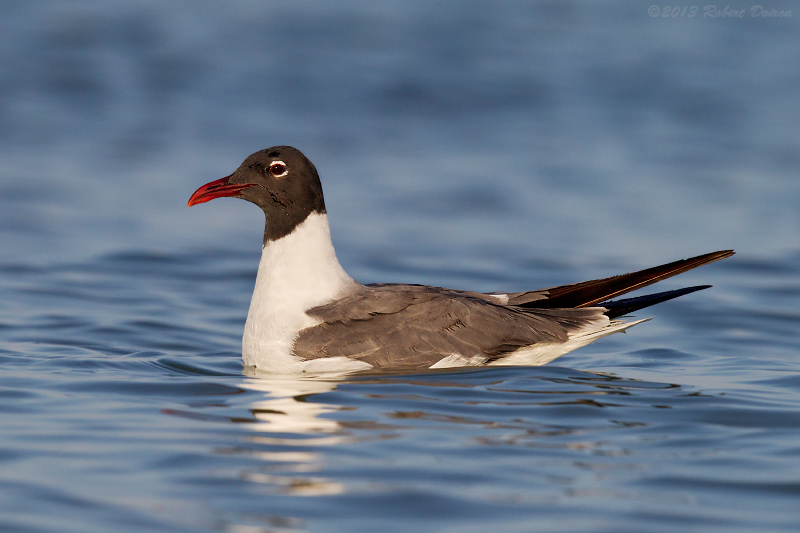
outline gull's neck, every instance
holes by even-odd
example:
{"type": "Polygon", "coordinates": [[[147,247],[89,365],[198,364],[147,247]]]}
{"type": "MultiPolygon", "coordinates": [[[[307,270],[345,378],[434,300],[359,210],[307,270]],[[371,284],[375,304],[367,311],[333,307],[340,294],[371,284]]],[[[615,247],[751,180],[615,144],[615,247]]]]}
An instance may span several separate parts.
{"type": "Polygon", "coordinates": [[[243,359],[245,365],[252,365],[280,372],[284,371],[297,362],[291,353],[292,345],[298,331],[315,323],[305,312],[310,308],[338,299],[359,285],[344,270],[338,261],[331,240],[327,214],[315,212],[311,214],[289,234],[277,240],[268,240],[264,245],[243,338],[243,359]]]}

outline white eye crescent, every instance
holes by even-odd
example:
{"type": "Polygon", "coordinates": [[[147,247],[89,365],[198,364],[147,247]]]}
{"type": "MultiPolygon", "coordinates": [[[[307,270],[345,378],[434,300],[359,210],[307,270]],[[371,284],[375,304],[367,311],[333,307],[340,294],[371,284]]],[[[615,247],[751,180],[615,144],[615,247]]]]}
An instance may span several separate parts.
{"type": "Polygon", "coordinates": [[[272,176],[278,178],[286,176],[288,173],[288,169],[286,164],[283,161],[277,160],[271,163],[269,167],[269,171],[272,176]]]}

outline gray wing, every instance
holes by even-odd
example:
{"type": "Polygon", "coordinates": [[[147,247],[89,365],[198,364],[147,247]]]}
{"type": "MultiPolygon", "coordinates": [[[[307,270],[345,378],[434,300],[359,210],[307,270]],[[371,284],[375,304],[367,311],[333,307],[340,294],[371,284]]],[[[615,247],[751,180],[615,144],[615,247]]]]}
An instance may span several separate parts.
{"type": "Polygon", "coordinates": [[[567,341],[569,332],[604,319],[602,308],[572,309],[528,309],[498,304],[485,295],[417,285],[373,285],[359,287],[355,292],[337,301],[311,309],[307,313],[323,323],[301,331],[295,343],[295,354],[306,359],[329,357],[346,357],[366,362],[374,367],[413,368],[432,365],[448,355],[458,354],[464,357],[483,356],[490,362],[522,347],[540,343],[557,344],[567,341]]]}

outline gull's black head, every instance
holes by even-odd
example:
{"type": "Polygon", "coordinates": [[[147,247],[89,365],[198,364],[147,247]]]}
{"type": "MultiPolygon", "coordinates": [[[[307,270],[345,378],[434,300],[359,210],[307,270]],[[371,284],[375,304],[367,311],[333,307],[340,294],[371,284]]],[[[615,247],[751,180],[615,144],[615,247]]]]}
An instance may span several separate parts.
{"type": "Polygon", "coordinates": [[[278,239],[290,233],[312,213],[326,213],[321,184],[315,166],[298,150],[288,146],[276,146],[251,154],[233,174],[200,187],[191,197],[188,204],[190,206],[221,197],[232,197],[244,199],[258,205],[264,212],[266,217],[265,242],[278,239]]]}

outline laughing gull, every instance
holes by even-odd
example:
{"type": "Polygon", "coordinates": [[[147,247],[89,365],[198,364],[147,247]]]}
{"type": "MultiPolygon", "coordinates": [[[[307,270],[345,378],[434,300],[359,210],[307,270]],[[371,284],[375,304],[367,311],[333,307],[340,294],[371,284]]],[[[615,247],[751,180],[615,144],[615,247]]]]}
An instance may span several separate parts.
{"type": "Polygon", "coordinates": [[[340,265],[333,248],[320,179],[314,165],[298,149],[279,145],[250,155],[233,174],[200,187],[189,199],[190,206],[221,197],[241,198],[260,206],[266,217],[262,254],[243,336],[242,355],[244,365],[275,373],[322,372],[344,372],[375,369],[415,370],[488,365],[541,365],[595,340],[648,320],[626,321],[617,319],[634,311],[711,286],[706,285],[617,300],[613,298],[708,263],[731,256],[732,250],[720,251],[624,275],[543,289],[513,293],[484,293],[408,284],[360,284],[349,276],[340,265]]]}

